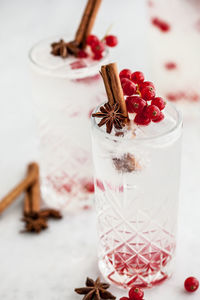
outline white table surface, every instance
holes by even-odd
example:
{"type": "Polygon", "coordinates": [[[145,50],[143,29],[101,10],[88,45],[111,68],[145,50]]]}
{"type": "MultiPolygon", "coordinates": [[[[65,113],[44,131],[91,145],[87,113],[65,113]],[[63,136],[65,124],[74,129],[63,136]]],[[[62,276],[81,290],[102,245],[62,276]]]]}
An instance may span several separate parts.
{"type": "MultiPolygon", "coordinates": [[[[0,198],[23,177],[26,165],[29,161],[37,159],[37,140],[35,132],[35,122],[32,114],[31,97],[28,70],[27,53],[32,44],[42,38],[62,32],[70,33],[70,30],[74,29],[80,17],[85,1],[78,0],[74,1],[66,0],[55,1],[45,0],[26,1],[0,0],[0,7],[0,116],[0,198]]],[[[82,299],[82,297],[75,294],[72,288],[82,286],[86,276],[96,277],[98,273],[96,252],[96,238],[95,215],[93,211],[80,212],[75,215],[66,215],[62,221],[56,222],[52,221],[48,230],[40,235],[26,235],[18,234],[22,226],[20,221],[22,202],[22,196],[0,217],[0,299],[9,300],[24,300],[28,299],[47,300],[82,299]]],[[[200,191],[199,187],[200,171],[200,126],[196,120],[185,122],[183,141],[182,175],[181,180],[179,226],[176,267],[174,275],[171,279],[151,290],[145,290],[145,300],[166,300],[171,299],[182,300],[191,298],[196,300],[200,299],[200,291],[191,295],[184,293],[183,288],[184,279],[188,276],[192,275],[200,278],[200,212],[200,191]]],[[[113,33],[117,32],[121,42],[120,46],[113,51],[114,60],[119,61],[120,67],[129,67],[145,70],[145,51],[135,47],[135,43],[144,43],[141,32],[144,32],[144,23],[142,18],[143,0],[136,0],[140,14],[134,14],[135,7],[132,0],[123,1],[117,0],[111,0],[104,3],[95,27],[97,32],[102,35],[110,24],[114,22],[113,33]],[[129,31],[127,27],[128,22],[132,22],[132,26],[139,23],[140,33],[135,34],[134,43],[129,41],[129,31]],[[127,14],[125,19],[123,16],[122,11],[127,14]]],[[[117,296],[125,295],[125,292],[111,288],[112,292],[117,296]]]]}

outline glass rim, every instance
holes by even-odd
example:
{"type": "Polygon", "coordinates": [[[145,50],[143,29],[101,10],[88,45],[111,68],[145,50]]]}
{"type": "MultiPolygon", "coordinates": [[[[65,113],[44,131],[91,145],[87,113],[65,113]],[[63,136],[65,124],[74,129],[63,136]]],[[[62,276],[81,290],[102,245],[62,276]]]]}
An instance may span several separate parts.
{"type": "MultiPolygon", "coordinates": [[[[142,141],[152,141],[160,139],[163,137],[168,136],[172,134],[176,131],[177,131],[181,128],[182,128],[183,121],[182,117],[182,113],[178,110],[174,104],[168,102],[167,100],[167,106],[171,107],[174,111],[176,114],[176,122],[174,126],[168,130],[167,130],[164,132],[151,137],[139,137],[134,139],[129,137],[128,138],[126,137],[115,136],[110,134],[105,131],[100,127],[98,125],[95,119],[97,118],[91,116],[91,120],[92,126],[94,126],[97,131],[106,138],[111,140],[114,141],[122,141],[123,139],[127,141],[131,141],[133,143],[138,143],[142,141]]],[[[96,113],[102,105],[106,104],[104,103],[102,103],[94,109],[92,113],[96,113]]]]}
{"type": "Polygon", "coordinates": [[[57,35],[55,36],[51,36],[40,40],[31,47],[28,53],[28,58],[30,62],[31,63],[38,68],[44,72],[48,72],[48,74],[54,77],[61,78],[73,78],[71,79],[82,77],[82,73],[88,73],[88,77],[99,73],[100,68],[102,64],[104,64],[109,55],[109,49],[107,48],[105,49],[105,53],[103,57],[100,61],[96,61],[96,63],[89,66],[84,67],[77,69],[69,69],[71,70],[65,73],[67,74],[54,74],[54,69],[51,69],[37,62],[33,57],[33,52],[37,46],[46,41],[47,42],[53,40],[53,39],[58,40],[64,38],[62,39],[73,40],[63,34],[61,38],[57,35]]]}

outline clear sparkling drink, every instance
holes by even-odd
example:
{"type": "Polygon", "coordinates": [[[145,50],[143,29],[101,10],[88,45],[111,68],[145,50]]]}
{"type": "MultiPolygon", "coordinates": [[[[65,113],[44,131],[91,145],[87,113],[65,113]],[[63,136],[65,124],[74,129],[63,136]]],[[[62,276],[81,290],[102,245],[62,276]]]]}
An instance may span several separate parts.
{"type": "MultiPolygon", "coordinates": [[[[91,201],[94,191],[90,144],[89,123],[91,112],[100,101],[104,91],[102,83],[100,79],[99,70],[100,64],[106,60],[108,53],[106,53],[102,61],[95,61],[90,58],[84,59],[79,59],[71,56],[65,59],[51,55],[51,43],[59,38],[55,38],[44,40],[33,47],[29,56],[31,64],[32,75],[33,97],[38,125],[38,133],[40,141],[40,155],[42,194],[44,201],[50,206],[56,207],[61,209],[74,210],[78,208],[87,208],[91,205],[91,201]]],[[[68,41],[71,38],[64,38],[68,41]]]]}
{"type": "Polygon", "coordinates": [[[144,287],[150,287],[164,280],[172,274],[176,244],[177,211],[178,207],[180,167],[181,133],[182,125],[181,117],[174,106],[167,104],[165,111],[165,119],[159,123],[152,123],[148,126],[139,126],[135,124],[129,128],[122,131],[120,135],[115,132],[107,134],[104,127],[98,128],[96,118],[92,118],[92,140],[95,175],[96,208],[98,219],[99,243],[99,267],[104,277],[110,282],[122,287],[129,288],[134,285],[144,287]]]}
{"type": "Polygon", "coordinates": [[[148,50],[151,76],[157,87],[159,94],[165,98],[176,103],[186,115],[189,112],[195,113],[200,102],[200,79],[199,75],[200,55],[199,57],[200,49],[200,0],[153,0],[149,2],[149,33],[148,31],[149,46],[148,50]]]}

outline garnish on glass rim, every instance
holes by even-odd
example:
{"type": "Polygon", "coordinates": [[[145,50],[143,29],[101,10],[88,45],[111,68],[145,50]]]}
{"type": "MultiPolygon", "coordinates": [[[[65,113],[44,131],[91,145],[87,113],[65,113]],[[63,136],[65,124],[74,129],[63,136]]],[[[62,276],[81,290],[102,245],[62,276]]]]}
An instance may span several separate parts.
{"type": "Polygon", "coordinates": [[[95,300],[108,299],[115,299],[117,298],[108,291],[106,290],[111,286],[107,283],[104,283],[100,282],[100,278],[98,277],[95,282],[93,279],[87,277],[85,285],[86,285],[86,287],[78,288],[77,287],[74,291],[79,294],[84,295],[85,295],[83,299],[86,300],[90,300],[97,299],[95,300]]]}
{"type": "Polygon", "coordinates": [[[102,119],[98,125],[100,127],[104,125],[106,125],[106,129],[107,133],[111,133],[113,126],[117,129],[121,129],[125,126],[124,121],[126,117],[121,114],[119,105],[116,103],[112,106],[108,103],[104,104],[106,105],[100,107],[100,112],[99,112],[92,114],[93,117],[102,118],[102,119]]]}
{"type": "Polygon", "coordinates": [[[51,54],[55,55],[56,56],[60,56],[64,58],[66,58],[68,55],[68,43],[64,42],[63,38],[62,40],[61,38],[59,42],[55,42],[51,44],[52,49],[51,54]]]}
{"type": "Polygon", "coordinates": [[[101,4],[102,0],[88,0],[87,4],[85,9],[79,26],[75,36],[74,40],[70,42],[66,42],[62,39],[59,41],[51,44],[52,49],[51,54],[65,58],[69,55],[73,55],[79,58],[87,58],[88,54],[85,50],[86,46],[90,46],[92,51],[94,60],[99,60],[103,57],[103,53],[105,49],[105,46],[114,47],[117,45],[118,41],[116,37],[112,35],[106,35],[102,41],[98,39],[95,35],[91,35],[91,33],[98,11],[101,4]]]}
{"type": "Polygon", "coordinates": [[[117,129],[122,129],[125,125],[128,119],[128,115],[126,106],[121,85],[119,77],[116,63],[110,63],[112,64],[105,65],[101,67],[101,71],[100,73],[103,79],[108,99],[108,103],[100,107],[100,112],[91,115],[92,117],[103,118],[98,125],[100,127],[106,124],[106,129],[107,133],[111,133],[113,126],[117,129]]]}
{"type": "Polygon", "coordinates": [[[132,73],[130,69],[123,69],[119,74],[120,79],[124,95],[126,96],[126,103],[127,109],[129,113],[134,114],[134,122],[138,125],[149,125],[152,121],[156,123],[160,122],[164,119],[164,115],[162,111],[165,107],[166,103],[161,97],[156,97],[155,88],[152,82],[146,81],[143,72],[137,71],[132,73]]]}

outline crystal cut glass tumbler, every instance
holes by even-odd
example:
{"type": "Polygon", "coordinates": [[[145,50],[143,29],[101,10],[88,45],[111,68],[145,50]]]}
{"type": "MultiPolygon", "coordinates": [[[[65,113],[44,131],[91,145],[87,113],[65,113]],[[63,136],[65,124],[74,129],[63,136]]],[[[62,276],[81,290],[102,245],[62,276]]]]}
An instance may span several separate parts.
{"type": "MultiPolygon", "coordinates": [[[[90,124],[90,115],[95,106],[98,105],[104,92],[103,85],[99,73],[100,65],[106,62],[108,54],[106,51],[104,58],[100,61],[95,61],[90,58],[84,59],[79,59],[71,56],[65,59],[50,54],[51,50],[51,43],[59,40],[61,38],[56,37],[39,42],[32,48],[29,55],[29,59],[31,64],[32,88],[35,114],[37,119],[39,140],[39,160],[41,168],[42,196],[46,204],[53,207],[74,211],[80,208],[86,209],[89,208],[92,202],[94,192],[90,136],[89,132],[90,124]]],[[[63,39],[67,41],[72,39],[66,37],[63,39]]]]}
{"type": "Polygon", "coordinates": [[[151,287],[163,281],[172,274],[176,244],[176,236],[179,190],[181,143],[182,122],[180,114],[171,104],[167,104],[164,121],[146,127],[142,126],[136,126],[136,137],[126,134],[118,136],[106,133],[103,127],[99,128],[94,117],[92,121],[92,141],[95,176],[96,210],[97,210],[99,242],[98,254],[100,271],[109,282],[124,288],[129,288],[134,285],[144,287],[151,287]]]}

